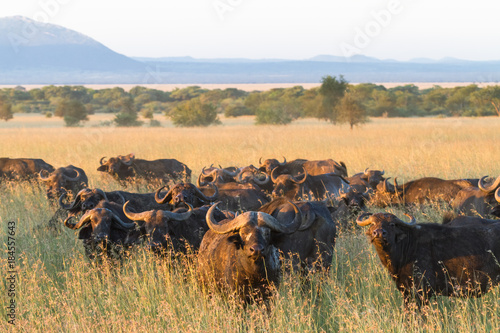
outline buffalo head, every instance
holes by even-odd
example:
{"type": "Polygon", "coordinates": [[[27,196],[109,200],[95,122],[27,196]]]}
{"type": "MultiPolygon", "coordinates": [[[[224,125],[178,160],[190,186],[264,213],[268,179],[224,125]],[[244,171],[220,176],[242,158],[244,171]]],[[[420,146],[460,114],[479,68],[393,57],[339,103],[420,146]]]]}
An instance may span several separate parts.
{"type": "Polygon", "coordinates": [[[130,177],[134,177],[134,172],[132,166],[135,156],[132,152],[131,154],[124,156],[118,155],[120,156],[110,158],[109,160],[105,161],[105,157],[100,158],[100,165],[96,170],[99,171],[108,173],[117,179],[124,179],[130,177]]]}
{"type": "Polygon", "coordinates": [[[63,167],[57,169],[51,173],[45,170],[41,170],[38,177],[44,182],[47,188],[46,191],[48,199],[51,200],[55,198],[59,198],[64,192],[70,191],[77,194],[82,188],[88,186],[88,179],[83,170],[70,165],[71,166],[63,167]]]}
{"type": "Polygon", "coordinates": [[[127,209],[129,202],[128,200],[123,207],[123,211],[127,218],[133,221],[143,228],[149,240],[149,246],[152,251],[157,252],[161,252],[162,249],[167,249],[170,241],[175,251],[177,247],[176,244],[177,239],[171,239],[172,235],[170,225],[174,221],[184,221],[190,218],[194,208],[188,204],[189,209],[187,212],[179,213],[162,210],[153,210],[137,213],[133,213],[127,209]]]}
{"type": "Polygon", "coordinates": [[[179,207],[183,203],[187,203],[195,207],[199,207],[206,204],[210,203],[218,197],[218,190],[216,185],[209,183],[209,184],[214,190],[214,194],[210,196],[205,195],[198,187],[190,183],[180,183],[172,187],[163,198],[160,197],[160,193],[164,186],[157,190],[155,194],[155,199],[157,203],[162,204],[167,203],[175,208],[179,207]]]}

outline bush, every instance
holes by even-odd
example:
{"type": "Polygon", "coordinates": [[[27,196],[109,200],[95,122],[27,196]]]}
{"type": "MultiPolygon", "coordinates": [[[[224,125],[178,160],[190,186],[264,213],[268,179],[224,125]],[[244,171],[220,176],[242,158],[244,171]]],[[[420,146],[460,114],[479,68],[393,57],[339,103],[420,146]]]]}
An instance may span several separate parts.
{"type": "Polygon", "coordinates": [[[252,110],[244,105],[231,105],[226,108],[224,113],[226,117],[237,117],[247,115],[253,115],[252,110]]]}
{"type": "Polygon", "coordinates": [[[149,123],[149,126],[152,127],[161,127],[161,125],[160,121],[153,119],[151,119],[149,123]]]}
{"type": "Polygon", "coordinates": [[[256,124],[260,125],[263,124],[287,124],[291,123],[293,119],[292,115],[288,112],[286,107],[281,103],[277,101],[268,102],[262,103],[256,113],[256,124]]]}
{"type": "Polygon", "coordinates": [[[180,103],[176,108],[171,111],[169,115],[174,125],[182,127],[205,127],[213,124],[216,125],[221,123],[217,116],[216,107],[210,103],[202,103],[199,98],[194,98],[194,99],[180,103]]]}

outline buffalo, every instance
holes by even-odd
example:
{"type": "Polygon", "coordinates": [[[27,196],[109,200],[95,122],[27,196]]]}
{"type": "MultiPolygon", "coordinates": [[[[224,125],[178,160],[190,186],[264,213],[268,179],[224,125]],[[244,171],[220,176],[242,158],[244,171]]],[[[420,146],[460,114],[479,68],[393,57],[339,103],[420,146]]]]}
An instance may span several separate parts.
{"type": "MultiPolygon", "coordinates": [[[[328,270],[331,265],[336,235],[336,225],[331,216],[330,212],[325,203],[321,202],[296,202],[293,203],[298,207],[302,214],[303,220],[298,230],[290,234],[276,234],[273,240],[276,247],[283,252],[285,258],[292,259],[292,265],[295,270],[304,272],[308,271],[323,270],[328,270]]],[[[261,207],[258,211],[270,214],[282,223],[293,220],[296,213],[295,208],[286,198],[277,198],[261,207]]]]}
{"type": "Polygon", "coordinates": [[[212,184],[209,184],[213,192],[210,196],[204,193],[211,189],[198,187],[191,183],[179,183],[169,189],[167,193],[162,198],[160,195],[161,190],[165,189],[165,185],[157,190],[155,196],[155,201],[159,204],[169,204],[172,209],[180,207],[184,203],[190,204],[194,207],[199,207],[211,203],[218,198],[218,187],[212,184]]]}
{"type": "Polygon", "coordinates": [[[47,163],[43,159],[20,158],[0,158],[0,179],[3,178],[7,180],[20,181],[29,181],[37,178],[39,174],[43,169],[50,173],[55,170],[53,166],[47,163]]]}
{"type": "Polygon", "coordinates": [[[74,195],[84,188],[88,187],[88,179],[83,169],[71,165],[59,168],[50,173],[45,169],[40,171],[39,176],[40,180],[45,183],[47,197],[51,202],[60,197],[65,192],[72,192],[74,195]]]}
{"type": "Polygon", "coordinates": [[[97,170],[111,175],[122,184],[130,183],[137,179],[144,179],[150,181],[167,182],[171,180],[182,180],[189,181],[191,177],[191,170],[184,164],[174,159],[160,159],[151,161],[140,159],[136,159],[134,154],[128,154],[130,155],[113,157],[106,161],[104,156],[100,159],[100,165],[97,170]]]}
{"type": "Polygon", "coordinates": [[[303,172],[306,172],[311,175],[318,175],[332,173],[344,177],[348,177],[347,168],[344,162],[339,163],[331,159],[323,160],[309,161],[305,159],[296,159],[288,163],[284,157],[284,161],[280,162],[276,159],[268,159],[263,162],[259,159],[259,170],[266,172],[270,177],[272,171],[276,169],[276,174],[288,174],[295,176],[303,172]]]}
{"type": "Polygon", "coordinates": [[[72,216],[68,217],[64,222],[65,226],[73,230],[80,230],[78,238],[82,240],[87,257],[91,260],[95,259],[99,259],[105,256],[112,258],[119,258],[123,250],[135,244],[139,241],[140,233],[136,228],[135,224],[127,219],[125,220],[115,213],[116,209],[112,209],[107,205],[102,205],[102,207],[87,210],[76,225],[70,222],[72,216]]]}
{"type": "Polygon", "coordinates": [[[438,295],[460,297],[481,296],[500,282],[500,266],[497,261],[500,256],[500,245],[498,241],[500,234],[500,223],[483,224],[445,225],[430,223],[423,223],[417,224],[413,217],[409,224],[401,220],[392,214],[384,213],[371,214],[365,213],[358,217],[357,224],[361,226],[370,226],[366,234],[374,247],[384,267],[388,270],[398,289],[403,295],[405,305],[408,310],[415,303],[420,310],[422,305],[427,305],[430,297],[438,295]]]}
{"type": "Polygon", "coordinates": [[[491,214],[500,217],[500,208],[498,204],[500,203],[500,195],[499,191],[500,187],[500,177],[497,178],[494,183],[489,186],[484,185],[484,181],[487,176],[480,178],[478,183],[478,187],[471,187],[465,188],[458,192],[456,197],[452,202],[452,206],[455,211],[461,214],[468,215],[478,215],[482,217],[486,217],[491,214]]]}
{"type": "Polygon", "coordinates": [[[381,183],[377,185],[377,189],[371,199],[372,204],[376,206],[383,207],[390,205],[411,205],[422,204],[430,202],[444,202],[450,204],[461,190],[473,186],[470,182],[461,179],[453,180],[448,180],[432,177],[426,177],[410,181],[398,186],[396,178],[394,186],[389,183],[387,178],[381,183]]]}
{"type": "Polygon", "coordinates": [[[202,284],[208,287],[215,285],[216,289],[228,291],[242,301],[250,302],[254,300],[265,300],[272,296],[272,287],[278,287],[281,276],[279,253],[272,240],[272,234],[277,233],[289,234],[295,232],[302,223],[302,216],[299,209],[294,205],[296,215],[291,223],[284,225],[275,218],[268,214],[260,212],[245,212],[232,219],[227,219],[218,223],[213,216],[219,201],[208,210],[206,221],[210,229],[203,238],[200,248],[198,258],[199,277],[202,284]]]}
{"type": "MultiPolygon", "coordinates": [[[[189,208],[187,211],[183,208],[179,208],[173,211],[157,210],[152,210],[135,213],[127,210],[128,202],[123,206],[123,210],[127,218],[137,223],[144,231],[148,239],[148,245],[151,250],[156,253],[160,253],[166,249],[171,248],[175,251],[187,252],[187,247],[193,250],[197,250],[205,233],[208,229],[206,222],[206,214],[208,210],[207,206],[194,209],[191,205],[187,204],[189,208]]],[[[226,217],[219,211],[219,220],[226,217]]]]}
{"type": "Polygon", "coordinates": [[[332,173],[314,176],[310,176],[307,172],[300,176],[294,176],[287,174],[283,174],[277,177],[275,175],[276,168],[271,174],[271,179],[274,184],[274,188],[272,195],[274,198],[283,196],[291,200],[300,200],[304,198],[308,200],[321,200],[328,196],[339,197],[341,193],[346,193],[350,191],[350,184],[342,177],[332,173]]]}

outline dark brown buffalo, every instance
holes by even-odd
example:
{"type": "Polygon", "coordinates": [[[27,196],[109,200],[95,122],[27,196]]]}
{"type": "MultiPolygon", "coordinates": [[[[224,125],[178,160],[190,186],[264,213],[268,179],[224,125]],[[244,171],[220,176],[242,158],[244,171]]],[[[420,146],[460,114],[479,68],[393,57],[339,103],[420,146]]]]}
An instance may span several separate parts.
{"type": "Polygon", "coordinates": [[[262,189],[252,183],[241,184],[233,182],[232,183],[220,184],[218,187],[218,200],[222,201],[221,206],[224,210],[235,211],[255,211],[264,204],[270,201],[269,197],[262,189]]]}
{"type": "Polygon", "coordinates": [[[208,168],[203,168],[197,180],[197,186],[200,187],[207,185],[209,183],[213,183],[217,185],[224,183],[231,182],[235,182],[235,177],[239,174],[239,169],[235,167],[222,168],[218,168],[211,166],[208,168]]]}
{"type": "Polygon", "coordinates": [[[499,210],[500,196],[499,192],[500,186],[500,177],[497,178],[494,183],[489,186],[485,185],[484,181],[487,176],[480,179],[478,183],[478,187],[470,187],[460,190],[452,202],[452,207],[457,213],[470,216],[475,215],[486,218],[490,215],[500,216],[500,208],[499,210]]]}
{"type": "Polygon", "coordinates": [[[65,167],[61,167],[50,173],[45,170],[40,171],[39,178],[45,183],[47,198],[52,201],[57,199],[65,192],[69,192],[76,194],[84,188],[88,187],[88,179],[83,169],[70,165],[65,167]]]}
{"type": "Polygon", "coordinates": [[[371,201],[375,206],[384,207],[391,205],[409,205],[422,204],[432,202],[442,202],[451,203],[461,189],[473,186],[470,182],[461,179],[455,180],[445,180],[433,177],[426,177],[419,179],[410,181],[399,186],[395,178],[395,186],[391,185],[386,179],[376,187],[377,189],[372,197],[371,201]]]}
{"type": "Polygon", "coordinates": [[[454,226],[429,223],[416,224],[414,217],[410,223],[405,223],[394,215],[390,214],[378,213],[373,215],[365,213],[356,220],[359,226],[370,226],[366,234],[374,247],[383,265],[387,268],[397,287],[402,292],[406,307],[412,306],[411,300],[415,301],[418,307],[428,304],[429,298],[436,295],[462,297],[481,296],[500,282],[500,266],[497,258],[500,258],[500,223],[471,225],[471,224],[454,226]]]}
{"type": "MultiPolygon", "coordinates": [[[[123,207],[125,215],[131,220],[136,222],[144,231],[148,240],[148,245],[151,250],[156,253],[160,253],[168,248],[185,253],[198,250],[204,235],[209,228],[206,222],[206,216],[210,206],[203,206],[198,208],[194,208],[188,204],[189,209],[182,208],[178,208],[173,211],[157,210],[152,210],[136,213],[131,212],[127,210],[128,202],[123,207]]],[[[214,211],[214,217],[217,221],[221,221],[229,217],[219,210],[214,211]]]]}
{"type": "Polygon", "coordinates": [[[259,161],[259,170],[265,172],[270,176],[273,170],[276,170],[276,175],[287,174],[294,176],[306,172],[310,175],[318,175],[332,173],[344,177],[348,177],[347,168],[344,162],[339,163],[331,159],[310,161],[303,159],[296,159],[288,163],[284,157],[284,162],[280,162],[275,159],[268,159],[263,162],[259,161]]]}
{"type": "Polygon", "coordinates": [[[162,187],[156,191],[155,200],[158,204],[169,204],[172,209],[180,207],[184,203],[190,204],[194,207],[200,207],[207,204],[211,204],[218,196],[218,187],[209,183],[209,188],[206,187],[200,188],[190,183],[179,183],[169,189],[165,196],[161,197],[160,192],[165,186],[162,187]],[[204,193],[209,191],[212,190],[211,196],[204,193]]]}
{"type": "MultiPolygon", "coordinates": [[[[290,234],[276,234],[273,238],[273,242],[278,249],[283,252],[285,258],[291,259],[294,270],[305,272],[319,270],[326,270],[331,266],[336,234],[336,226],[325,203],[321,202],[303,202],[297,201],[293,203],[298,207],[302,214],[303,218],[302,222],[298,230],[290,234]]],[[[295,207],[285,198],[277,198],[260,208],[259,211],[269,214],[282,223],[289,222],[295,218],[295,207]]]]}
{"type": "Polygon", "coordinates": [[[103,256],[107,256],[111,258],[116,258],[120,257],[123,250],[139,242],[140,238],[140,231],[136,229],[136,224],[127,219],[121,210],[121,206],[115,203],[101,201],[96,208],[86,210],[84,214],[76,225],[70,222],[74,215],[70,215],[64,222],[65,226],[71,229],[76,230],[80,229],[78,238],[82,240],[86,254],[89,259],[99,259],[103,256]]]}
{"type": "Polygon", "coordinates": [[[128,154],[130,155],[113,157],[104,162],[105,157],[101,158],[100,163],[101,164],[97,171],[106,172],[122,183],[128,182],[132,182],[137,179],[144,179],[151,181],[167,182],[171,180],[190,180],[191,176],[191,170],[184,164],[174,159],[160,159],[151,161],[140,159],[136,159],[134,154],[128,154]]]}
{"type": "Polygon", "coordinates": [[[380,171],[381,170],[370,170],[367,168],[364,172],[355,174],[355,175],[346,178],[350,185],[350,186],[354,188],[359,192],[363,193],[367,191],[368,189],[375,190],[377,189],[377,185],[384,181],[386,179],[382,176],[385,174],[384,170],[380,171]]]}
{"type": "Polygon", "coordinates": [[[487,225],[492,223],[496,223],[500,222],[500,220],[492,219],[486,219],[476,216],[467,216],[457,215],[454,213],[450,213],[452,214],[445,214],[443,217],[442,225],[455,226],[459,226],[472,225],[483,224],[487,225]]]}
{"type": "Polygon", "coordinates": [[[206,221],[210,229],[203,238],[198,255],[198,267],[200,282],[209,288],[214,287],[224,293],[228,292],[243,301],[250,302],[254,300],[265,300],[272,295],[273,288],[279,286],[281,275],[279,252],[272,242],[272,233],[279,233],[289,234],[295,232],[301,223],[302,217],[299,209],[295,207],[296,216],[292,223],[284,225],[270,215],[262,212],[245,212],[232,219],[227,219],[219,223],[214,219],[213,214],[218,203],[216,203],[208,211],[206,221]]]}
{"type": "Polygon", "coordinates": [[[260,170],[251,164],[250,166],[242,167],[240,168],[238,173],[235,178],[236,182],[244,184],[245,183],[251,183],[258,186],[264,190],[270,192],[273,186],[270,176],[260,170]]]}
{"type": "Polygon", "coordinates": [[[277,177],[276,178],[274,169],[271,174],[271,178],[274,184],[274,188],[272,195],[274,198],[283,196],[291,200],[322,200],[328,197],[340,197],[340,193],[346,193],[350,191],[349,183],[342,177],[332,173],[314,176],[310,176],[307,172],[300,176],[294,176],[287,174],[283,174],[277,177]]]}
{"type": "Polygon", "coordinates": [[[0,158],[0,179],[11,180],[16,181],[20,181],[37,179],[39,174],[43,169],[50,173],[54,171],[53,166],[47,163],[41,159],[19,158],[0,158]]]}

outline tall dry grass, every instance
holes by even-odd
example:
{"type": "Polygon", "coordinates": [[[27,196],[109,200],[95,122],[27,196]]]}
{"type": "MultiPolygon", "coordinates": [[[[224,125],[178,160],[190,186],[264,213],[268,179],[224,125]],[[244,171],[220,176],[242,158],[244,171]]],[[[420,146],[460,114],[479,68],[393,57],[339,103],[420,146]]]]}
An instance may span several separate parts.
{"type": "MultiPolygon", "coordinates": [[[[53,231],[46,224],[53,213],[45,198],[43,188],[33,184],[1,184],[0,191],[0,244],[5,253],[7,236],[7,221],[16,221],[18,277],[17,286],[17,324],[14,330],[5,321],[7,295],[5,278],[0,284],[0,331],[137,332],[141,331],[224,332],[430,332],[499,331],[500,293],[498,287],[481,299],[458,299],[436,298],[425,316],[404,314],[401,297],[359,228],[341,233],[337,241],[331,272],[326,276],[313,276],[307,284],[301,284],[296,274],[286,274],[269,311],[258,304],[243,308],[229,298],[219,295],[210,296],[197,285],[194,255],[159,260],[139,247],[120,265],[112,264],[96,267],[88,263],[75,232],[61,227],[53,231]]],[[[0,133],[0,156],[42,158],[56,167],[73,164],[86,170],[92,186],[110,190],[120,188],[115,182],[96,171],[100,157],[135,152],[138,159],[175,158],[187,164],[196,176],[202,167],[215,163],[223,166],[257,164],[260,157],[276,157],[317,159],[332,158],[346,163],[350,174],[372,167],[386,170],[386,175],[406,180],[426,176],[453,178],[499,175],[498,150],[500,118],[457,119],[377,119],[355,130],[306,119],[287,126],[253,126],[251,117],[225,120],[223,126],[198,129],[165,127],[161,128],[63,128],[61,120],[40,118],[23,127],[19,118],[2,126],[0,133]]],[[[443,208],[416,212],[419,220],[440,222],[443,208]]],[[[0,261],[2,272],[7,272],[6,254],[0,261]]]]}

